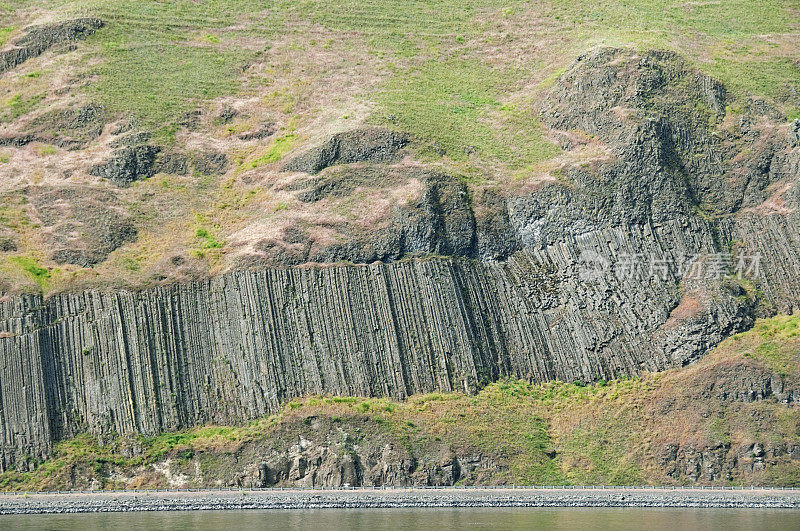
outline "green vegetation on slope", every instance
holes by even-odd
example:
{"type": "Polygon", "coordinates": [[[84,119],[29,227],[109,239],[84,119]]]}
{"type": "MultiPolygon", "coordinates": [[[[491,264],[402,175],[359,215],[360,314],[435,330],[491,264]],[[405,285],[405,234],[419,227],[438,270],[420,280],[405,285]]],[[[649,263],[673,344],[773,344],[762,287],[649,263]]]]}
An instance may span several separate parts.
{"type": "Polygon", "coordinates": [[[188,470],[203,469],[201,480],[186,480],[189,486],[228,484],[240,471],[243,455],[262,460],[270,448],[286,450],[302,436],[311,440],[344,432],[348,444],[364,447],[389,443],[417,456],[430,456],[445,446],[456,455],[484,455],[496,465],[476,481],[493,484],[681,484],[691,482],[684,474],[670,475],[664,465],[664,448],[673,445],[694,456],[710,449],[738,452],[741,456],[729,473],[710,481],[701,474],[698,482],[728,485],[754,484],[800,486],[800,463],[785,456],[767,464],[763,470],[752,469],[751,445],[800,445],[800,413],[797,406],[788,406],[771,399],[749,402],[730,398],[739,389],[741,375],[783,372],[787,388],[800,389],[800,315],[760,320],[753,330],[730,338],[693,367],[587,386],[558,382],[538,384],[509,380],[491,384],[474,396],[457,393],[430,393],[399,402],[375,398],[339,397],[309,397],[290,401],[280,413],[239,427],[206,426],[153,437],[131,436],[108,440],[103,446],[86,434],[57,444],[53,458],[29,472],[9,471],[0,475],[0,489],[29,490],[82,487],[97,479],[105,488],[167,487],[165,476],[153,473],[153,466],[171,459],[188,470]],[[314,432],[315,423],[328,427],[314,432]]]}
{"type": "Polygon", "coordinates": [[[389,123],[432,144],[432,148],[446,154],[454,160],[462,160],[474,153],[509,163],[514,166],[536,162],[550,157],[558,151],[550,142],[544,140],[534,113],[521,112],[514,105],[502,105],[500,98],[511,91],[525,75],[500,67],[494,68],[464,60],[443,62],[432,61],[406,75],[395,77],[379,99],[389,123]]]}
{"type": "Polygon", "coordinates": [[[10,261],[18,266],[26,273],[43,289],[45,289],[51,277],[51,273],[48,269],[41,267],[35,259],[29,257],[19,256],[10,258],[10,261]]]}
{"type": "Polygon", "coordinates": [[[15,28],[13,27],[0,27],[0,46],[3,46],[11,33],[13,32],[15,28]]]}
{"type": "Polygon", "coordinates": [[[734,335],[729,341],[735,343],[737,351],[764,364],[781,376],[800,375],[800,315],[795,314],[790,316],[777,316],[769,320],[759,322],[749,333],[734,335]]]}
{"type": "MultiPolygon", "coordinates": [[[[460,159],[467,148],[486,158],[533,162],[554,152],[538,138],[535,121],[520,108],[517,122],[492,118],[491,111],[511,101],[516,91],[529,92],[530,83],[564,67],[580,52],[599,43],[675,49],[734,88],[785,101],[788,113],[794,113],[800,80],[797,51],[798,5],[790,0],[661,3],[654,0],[583,2],[563,0],[542,4],[519,0],[440,1],[352,0],[255,1],[225,0],[163,2],[152,0],[122,3],[105,0],[61,0],[59,9],[65,16],[92,15],[105,19],[108,26],[91,37],[101,62],[89,69],[100,76],[89,90],[113,110],[135,115],[151,126],[166,126],[198,102],[241,91],[249,62],[261,56],[270,62],[270,43],[310,35],[297,51],[303,61],[315,62],[320,49],[312,44],[315,34],[338,35],[354,51],[363,49],[392,68],[382,91],[365,97],[379,100],[381,114],[397,117],[398,125],[436,143],[460,159]],[[516,136],[518,145],[505,145],[516,136]]],[[[54,2],[28,1],[17,4],[20,13],[53,6],[54,2]]],[[[311,79],[311,84],[326,84],[328,78],[311,79]]]]}
{"type": "MultiPolygon", "coordinates": [[[[230,268],[238,251],[249,248],[257,231],[241,230],[261,224],[277,227],[296,224],[298,218],[320,220],[325,206],[293,202],[289,188],[271,178],[255,202],[251,197],[282,161],[340,131],[369,123],[405,131],[422,141],[412,157],[469,179],[471,187],[496,185],[505,190],[551,177],[558,179],[563,166],[585,159],[589,166],[604,156],[600,145],[564,156],[539,124],[537,104],[543,92],[578,55],[598,45],[673,49],[694,65],[726,82],[732,96],[730,109],[743,109],[742,98],[749,93],[772,99],[787,117],[800,117],[800,27],[796,0],[702,2],[639,0],[604,0],[599,2],[502,0],[362,0],[194,0],[120,2],[112,0],[24,0],[0,3],[0,41],[17,38],[27,26],[83,16],[99,16],[106,25],[74,47],[60,46],[0,76],[0,121],[11,134],[31,133],[29,118],[96,102],[105,106],[104,122],[133,117],[132,127],[152,134],[150,142],[162,148],[162,155],[212,148],[230,158],[231,174],[159,177],[160,187],[142,181],[119,195],[136,217],[137,240],[92,268],[56,264],[43,244],[40,226],[12,228],[18,255],[42,257],[42,266],[53,270],[49,291],[100,285],[150,286],[155,278],[186,279],[230,268]],[[217,252],[208,252],[191,221],[193,211],[207,214],[217,242],[228,242],[217,252]],[[180,253],[197,259],[181,274],[163,263],[180,253]],[[122,254],[146,257],[134,266],[122,254]],[[221,118],[221,109],[234,108],[233,117],[221,118]]],[[[26,164],[18,149],[11,146],[0,155],[0,168],[16,175],[6,185],[23,189],[56,182],[58,171],[84,173],[85,169],[63,152],[40,148],[38,164],[26,164]]],[[[30,276],[0,256],[8,290],[36,285],[30,276]]],[[[88,138],[91,164],[108,155],[108,137],[88,138]]],[[[351,209],[362,217],[373,210],[357,200],[351,209]]],[[[67,133],[54,126],[45,130],[55,136],[67,133]]]]}

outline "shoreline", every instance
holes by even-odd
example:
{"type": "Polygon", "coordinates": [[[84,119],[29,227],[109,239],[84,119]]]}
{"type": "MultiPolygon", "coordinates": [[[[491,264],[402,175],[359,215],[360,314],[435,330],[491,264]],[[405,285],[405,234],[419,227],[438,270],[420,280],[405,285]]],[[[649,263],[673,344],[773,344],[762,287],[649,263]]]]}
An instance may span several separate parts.
{"type": "Polygon", "coordinates": [[[560,508],[707,508],[800,509],[800,490],[763,489],[733,490],[718,489],[588,488],[473,488],[467,489],[445,488],[398,488],[375,488],[310,490],[306,489],[219,491],[212,490],[147,492],[131,491],[64,493],[9,493],[0,495],[0,515],[112,512],[226,510],[282,510],[327,509],[521,507],[560,508]]]}

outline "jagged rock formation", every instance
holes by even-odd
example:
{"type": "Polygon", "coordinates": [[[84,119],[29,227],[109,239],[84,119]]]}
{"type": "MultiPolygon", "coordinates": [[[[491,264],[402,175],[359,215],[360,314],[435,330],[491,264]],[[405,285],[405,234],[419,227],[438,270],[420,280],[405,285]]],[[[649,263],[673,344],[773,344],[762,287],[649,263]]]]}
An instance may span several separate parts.
{"type": "Polygon", "coordinates": [[[196,154],[192,159],[192,165],[195,171],[204,175],[220,175],[225,173],[230,165],[227,157],[224,153],[213,151],[207,151],[196,154]]]}
{"type": "Polygon", "coordinates": [[[731,481],[735,473],[764,471],[768,466],[786,465],[789,460],[795,461],[800,460],[800,446],[777,443],[770,443],[765,446],[757,442],[747,448],[735,450],[728,443],[697,448],[693,446],[683,447],[671,444],[664,447],[659,458],[660,464],[665,470],[667,475],[676,479],[687,479],[693,482],[731,481]]]}
{"type": "Polygon", "coordinates": [[[212,478],[197,477],[202,468],[209,468],[205,463],[215,462],[215,484],[222,486],[233,485],[250,488],[257,487],[290,486],[312,487],[375,486],[451,486],[457,483],[478,484],[493,474],[502,474],[505,468],[488,455],[477,453],[457,455],[443,442],[434,443],[424,454],[413,453],[390,433],[375,430],[369,421],[337,422],[323,416],[308,417],[300,426],[293,423],[283,427],[269,440],[254,444],[247,444],[232,455],[222,456],[213,454],[193,456],[196,463],[179,463],[174,459],[165,460],[162,470],[177,485],[207,482],[212,478]],[[368,436],[361,435],[360,431],[370,431],[368,436]]]}
{"type": "Polygon", "coordinates": [[[26,133],[18,135],[0,136],[0,146],[5,145],[20,147],[36,141],[56,145],[63,148],[72,150],[81,148],[101,135],[105,124],[106,115],[103,107],[95,103],[79,107],[52,110],[46,112],[30,121],[26,128],[26,133]]]}
{"type": "Polygon", "coordinates": [[[187,157],[182,153],[174,151],[169,151],[167,152],[161,152],[155,161],[154,170],[157,173],[163,173],[181,175],[187,174],[189,170],[189,162],[187,157]]]}
{"type": "Polygon", "coordinates": [[[123,135],[110,143],[111,147],[115,149],[108,159],[91,167],[89,173],[109,180],[120,187],[126,187],[135,181],[149,178],[158,173],[165,173],[182,175],[189,173],[190,169],[201,175],[220,175],[225,173],[230,165],[226,153],[214,151],[204,151],[188,155],[174,150],[163,152],[159,146],[149,144],[150,134],[142,132],[134,132],[123,135]]]}
{"type": "Polygon", "coordinates": [[[284,171],[297,171],[315,174],[330,166],[359,162],[390,162],[397,159],[400,151],[409,142],[409,138],[404,134],[377,128],[367,128],[343,132],[332,136],[328,141],[301,154],[287,162],[283,167],[284,171]]]}
{"type": "MultiPolygon", "coordinates": [[[[391,168],[375,165],[366,165],[337,171],[332,169],[301,184],[305,187],[298,197],[302,202],[312,203],[329,198],[347,197],[360,187],[378,189],[416,179],[425,188],[419,200],[405,207],[397,209],[387,227],[373,229],[368,232],[353,230],[344,241],[322,246],[315,245],[310,236],[298,228],[281,241],[262,240],[256,247],[273,261],[285,265],[295,265],[309,262],[326,263],[345,261],[358,263],[389,262],[417,254],[432,254],[453,256],[498,258],[508,256],[510,241],[495,242],[496,248],[489,248],[492,237],[486,233],[490,231],[501,232],[505,227],[497,227],[503,220],[492,220],[482,223],[477,220],[472,208],[470,195],[465,184],[451,175],[425,169],[391,168]]],[[[255,256],[241,260],[244,266],[258,264],[259,258],[255,256]]]]}
{"type": "MultiPolygon", "coordinates": [[[[547,182],[534,192],[516,197],[488,190],[472,195],[463,182],[435,170],[383,165],[396,160],[408,139],[396,133],[369,129],[335,135],[330,141],[290,161],[283,169],[310,173],[300,200],[313,202],[390,180],[417,178],[425,188],[420,201],[396,212],[390,225],[315,249],[300,229],[289,235],[288,247],[265,241],[260,250],[289,265],[311,262],[382,262],[377,264],[235,272],[206,281],[136,292],[60,294],[46,300],[32,296],[0,302],[0,462],[4,466],[47,455],[53,442],[86,430],[97,435],[136,432],[151,434],[207,422],[236,423],[274,411],[288,398],[311,393],[401,397],[433,390],[473,391],[502,375],[533,380],[589,381],[684,365],[703,355],[726,336],[750,326],[757,312],[794,309],[800,299],[797,206],[800,151],[788,126],[776,125],[775,112],[764,102],[752,101],[731,124],[726,124],[724,87],[669,53],[603,49],[583,56],[558,80],[543,104],[542,119],[569,142],[582,131],[606,144],[613,156],[602,164],[568,168],[564,182],[547,182]],[[759,270],[736,271],[737,259],[760,255],[759,270]],[[446,258],[417,259],[416,253],[450,255],[446,258]]],[[[92,170],[122,185],[154,171],[156,154],[142,142],[92,170]]],[[[753,380],[753,393],[764,387],[753,380]]]]}
{"type": "MultiPolygon", "coordinates": [[[[17,453],[44,457],[52,441],[87,430],[93,433],[154,433],[207,422],[234,423],[275,411],[286,398],[313,393],[402,397],[431,390],[460,390],[471,392],[500,376],[545,380],[584,381],[679,365],[695,357],[726,335],[747,325],[746,304],[724,294],[707,309],[667,330],[661,328],[677,298],[663,283],[624,292],[611,276],[594,285],[580,282],[573,252],[555,248],[544,254],[519,253],[503,264],[439,259],[370,266],[280,270],[230,274],[206,282],[139,292],[64,294],[45,301],[32,296],[0,304],[0,327],[11,335],[0,340],[3,447],[6,464],[17,453]],[[608,291],[619,293],[612,302],[605,297],[608,291]]],[[[620,233],[606,235],[625,249],[642,248],[643,240],[629,241],[620,233]]]]}
{"type": "Polygon", "coordinates": [[[258,140],[270,137],[278,131],[276,124],[272,122],[265,122],[255,129],[250,131],[239,134],[238,138],[245,141],[258,140]]]}
{"type": "Polygon", "coordinates": [[[13,47],[9,49],[0,51],[0,74],[9,70],[34,57],[38,57],[46,51],[56,45],[73,41],[84,39],[104,26],[104,21],[94,18],[82,18],[44,26],[36,26],[29,28],[26,34],[13,42],[13,47]]]}
{"type": "Polygon", "coordinates": [[[158,147],[145,144],[136,144],[115,150],[110,158],[103,162],[92,166],[89,170],[90,175],[98,176],[109,180],[118,186],[125,187],[137,180],[151,177],[155,174],[156,158],[159,151],[158,147]]]}

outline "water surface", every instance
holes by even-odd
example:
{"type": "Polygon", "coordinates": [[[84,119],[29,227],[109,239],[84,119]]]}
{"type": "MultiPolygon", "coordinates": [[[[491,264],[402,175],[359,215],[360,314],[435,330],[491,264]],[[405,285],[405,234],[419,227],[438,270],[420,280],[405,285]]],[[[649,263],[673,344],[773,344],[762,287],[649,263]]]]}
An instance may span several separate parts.
{"type": "Polygon", "coordinates": [[[416,509],[348,509],[213,511],[178,512],[0,516],[0,529],[31,530],[55,530],[93,529],[134,531],[156,529],[226,531],[245,529],[283,530],[306,529],[325,531],[347,530],[362,531],[398,530],[421,531],[429,530],[442,531],[472,529],[499,530],[530,529],[573,530],[578,529],[676,531],[681,529],[768,530],[783,531],[800,528],[800,511],[761,509],[651,509],[629,508],[492,508],[416,509]]]}

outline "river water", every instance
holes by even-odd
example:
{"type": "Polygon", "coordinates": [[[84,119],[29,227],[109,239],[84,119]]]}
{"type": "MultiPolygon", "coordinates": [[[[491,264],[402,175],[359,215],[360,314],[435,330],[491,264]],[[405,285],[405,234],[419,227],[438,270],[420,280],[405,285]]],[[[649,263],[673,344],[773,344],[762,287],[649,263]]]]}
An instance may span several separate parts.
{"type": "Polygon", "coordinates": [[[633,508],[617,509],[574,508],[568,509],[508,508],[468,508],[464,509],[369,509],[213,511],[138,513],[103,513],[83,514],[0,516],[0,529],[29,530],[121,530],[130,531],[155,529],[229,531],[244,529],[286,530],[307,529],[319,531],[354,530],[378,530],[441,531],[471,529],[501,530],[523,529],[573,530],[580,529],[619,530],[678,531],[683,529],[764,530],[786,531],[800,528],[800,511],[757,509],[645,509],[633,508]]]}

